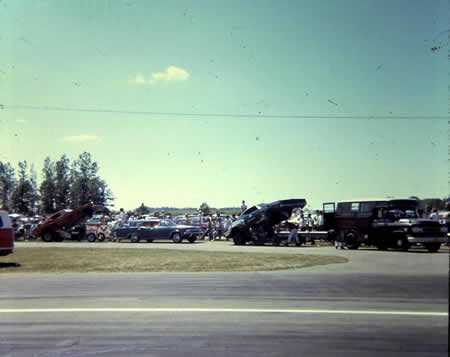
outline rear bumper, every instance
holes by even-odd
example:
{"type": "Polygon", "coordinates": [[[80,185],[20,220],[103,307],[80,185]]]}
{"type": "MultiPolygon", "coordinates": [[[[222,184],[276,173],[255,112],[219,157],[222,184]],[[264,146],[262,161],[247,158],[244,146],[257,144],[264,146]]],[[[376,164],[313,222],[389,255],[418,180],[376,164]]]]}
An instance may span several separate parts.
{"type": "Polygon", "coordinates": [[[4,256],[14,253],[14,247],[3,247],[5,248],[0,248],[0,256],[4,256]]]}
{"type": "Polygon", "coordinates": [[[422,244],[433,243],[445,243],[447,242],[447,238],[445,237],[418,237],[408,236],[407,238],[409,243],[418,243],[422,244]]]}

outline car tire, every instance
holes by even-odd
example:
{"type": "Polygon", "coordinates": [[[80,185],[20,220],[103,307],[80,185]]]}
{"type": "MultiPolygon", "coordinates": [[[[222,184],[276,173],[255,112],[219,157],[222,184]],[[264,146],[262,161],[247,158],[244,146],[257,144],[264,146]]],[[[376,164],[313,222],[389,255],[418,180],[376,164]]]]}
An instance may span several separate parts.
{"type": "Polygon", "coordinates": [[[344,239],[344,243],[348,250],[357,250],[359,247],[358,236],[357,232],[353,231],[348,231],[345,235],[344,239]]]}
{"type": "Polygon", "coordinates": [[[49,243],[47,242],[52,242],[54,237],[53,238],[53,234],[51,232],[47,231],[48,232],[44,232],[43,236],[42,234],[42,239],[43,241],[49,243]]]}
{"type": "Polygon", "coordinates": [[[137,234],[138,233],[132,233],[130,237],[130,242],[133,243],[137,243],[139,242],[139,238],[137,234]]]}
{"type": "Polygon", "coordinates": [[[233,241],[235,245],[241,246],[245,245],[245,241],[242,237],[238,236],[233,238],[233,241]]]}
{"type": "Polygon", "coordinates": [[[435,253],[439,251],[441,246],[441,244],[439,243],[430,243],[425,245],[426,249],[431,253],[435,253]]]}
{"type": "Polygon", "coordinates": [[[175,243],[180,243],[182,242],[182,238],[180,234],[181,233],[176,232],[172,234],[172,241],[175,243]]]}
{"type": "Polygon", "coordinates": [[[89,233],[87,236],[87,241],[91,243],[94,243],[97,239],[96,235],[94,234],[96,233],[89,233]]]}
{"type": "Polygon", "coordinates": [[[401,251],[405,251],[405,252],[409,250],[410,246],[408,241],[407,238],[403,237],[404,238],[398,238],[396,241],[396,245],[401,251]]]}

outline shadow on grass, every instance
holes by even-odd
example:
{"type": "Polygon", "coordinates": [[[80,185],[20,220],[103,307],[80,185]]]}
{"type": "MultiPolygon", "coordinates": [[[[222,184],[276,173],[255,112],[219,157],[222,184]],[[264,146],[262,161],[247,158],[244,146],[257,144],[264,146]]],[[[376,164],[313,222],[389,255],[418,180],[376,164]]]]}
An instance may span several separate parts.
{"type": "Polygon", "coordinates": [[[21,266],[21,264],[14,262],[0,262],[0,269],[13,268],[20,268],[21,266]]]}

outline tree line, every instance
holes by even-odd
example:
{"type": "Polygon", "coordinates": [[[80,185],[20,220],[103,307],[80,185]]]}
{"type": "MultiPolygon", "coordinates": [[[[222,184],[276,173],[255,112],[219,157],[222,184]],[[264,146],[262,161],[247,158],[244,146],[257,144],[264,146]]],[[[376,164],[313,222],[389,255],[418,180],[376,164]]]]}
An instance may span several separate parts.
{"type": "Polygon", "coordinates": [[[197,214],[208,215],[216,213],[220,213],[222,215],[230,215],[236,214],[237,216],[241,212],[239,207],[229,207],[217,208],[211,207],[204,201],[199,208],[189,207],[182,208],[172,207],[152,207],[148,206],[143,203],[138,207],[133,210],[127,212],[127,214],[140,216],[145,215],[152,215],[158,217],[164,215],[175,216],[189,214],[187,215],[197,214]]]}
{"type": "Polygon", "coordinates": [[[33,165],[24,160],[19,162],[16,171],[10,162],[0,162],[0,206],[9,211],[27,215],[52,213],[62,209],[75,208],[89,202],[100,205],[107,205],[113,198],[112,194],[106,183],[98,174],[99,166],[90,153],[84,151],[72,162],[65,154],[55,161],[48,157],[44,160],[40,184],[38,184],[37,175],[33,165]]]}

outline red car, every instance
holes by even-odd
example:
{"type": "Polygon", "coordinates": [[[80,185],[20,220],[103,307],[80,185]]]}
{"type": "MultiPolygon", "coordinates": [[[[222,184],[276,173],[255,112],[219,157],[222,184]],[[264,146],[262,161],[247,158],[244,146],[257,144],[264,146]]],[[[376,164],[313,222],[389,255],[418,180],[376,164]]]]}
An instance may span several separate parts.
{"type": "Polygon", "coordinates": [[[89,203],[73,210],[62,210],[55,213],[47,218],[32,231],[32,235],[35,237],[41,237],[45,242],[58,241],[62,241],[65,237],[70,235],[68,232],[69,229],[75,226],[84,220],[91,217],[96,211],[106,211],[104,207],[89,203]]]}
{"type": "Polygon", "coordinates": [[[6,211],[0,210],[0,256],[5,256],[14,253],[14,231],[12,227],[11,221],[6,211]]]}

